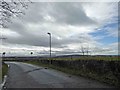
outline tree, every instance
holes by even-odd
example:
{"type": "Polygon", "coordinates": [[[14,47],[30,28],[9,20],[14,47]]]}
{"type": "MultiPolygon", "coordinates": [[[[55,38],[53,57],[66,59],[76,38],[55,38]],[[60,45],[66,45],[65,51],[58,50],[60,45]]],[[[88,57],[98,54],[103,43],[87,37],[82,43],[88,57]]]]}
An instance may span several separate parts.
{"type": "Polygon", "coordinates": [[[88,43],[87,46],[83,47],[82,45],[81,48],[81,52],[83,56],[86,54],[88,56],[90,52],[90,49],[88,43]]]}
{"type": "Polygon", "coordinates": [[[31,3],[33,2],[30,2],[30,0],[26,0],[27,2],[23,2],[23,0],[15,0],[17,1],[13,0],[8,0],[10,1],[6,0],[8,1],[4,0],[0,0],[0,27],[4,27],[3,28],[7,27],[8,22],[11,22],[11,18],[13,17],[17,17],[21,15],[22,15],[26,14],[23,12],[23,9],[27,9],[28,7],[28,3],[29,2],[31,3]]]}
{"type": "Polygon", "coordinates": [[[32,55],[33,53],[34,52],[29,53],[32,55]]]}
{"type": "Polygon", "coordinates": [[[88,57],[91,53],[90,54],[90,49],[89,45],[87,45],[86,50],[86,51],[88,57]]]}
{"type": "Polygon", "coordinates": [[[83,57],[85,53],[84,48],[85,47],[81,46],[81,51],[83,55],[83,57]]]}
{"type": "Polygon", "coordinates": [[[2,56],[5,56],[6,52],[4,52],[3,51],[2,56]]]}

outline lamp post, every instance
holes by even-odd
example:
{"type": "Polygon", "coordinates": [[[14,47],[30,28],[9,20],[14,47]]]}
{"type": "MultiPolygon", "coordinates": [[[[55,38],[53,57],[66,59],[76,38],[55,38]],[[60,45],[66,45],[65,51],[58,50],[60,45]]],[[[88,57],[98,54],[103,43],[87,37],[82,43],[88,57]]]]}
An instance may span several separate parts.
{"type": "Polygon", "coordinates": [[[48,34],[50,38],[49,37],[50,41],[49,39],[50,47],[50,59],[51,57],[51,33],[48,32],[47,34],[48,34]]]}

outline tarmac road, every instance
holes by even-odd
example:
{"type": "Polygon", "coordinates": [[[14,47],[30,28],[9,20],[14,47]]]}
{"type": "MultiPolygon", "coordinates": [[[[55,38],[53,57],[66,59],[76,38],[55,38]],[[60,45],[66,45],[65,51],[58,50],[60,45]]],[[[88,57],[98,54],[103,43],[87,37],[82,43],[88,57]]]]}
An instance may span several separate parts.
{"type": "Polygon", "coordinates": [[[82,77],[77,77],[72,75],[66,74],[56,70],[50,69],[49,68],[47,69],[44,67],[40,67],[33,65],[20,62],[5,62],[10,66],[9,68],[7,80],[5,86],[7,88],[112,88],[112,87],[105,84],[100,83],[96,81],[87,79],[82,77]]]}

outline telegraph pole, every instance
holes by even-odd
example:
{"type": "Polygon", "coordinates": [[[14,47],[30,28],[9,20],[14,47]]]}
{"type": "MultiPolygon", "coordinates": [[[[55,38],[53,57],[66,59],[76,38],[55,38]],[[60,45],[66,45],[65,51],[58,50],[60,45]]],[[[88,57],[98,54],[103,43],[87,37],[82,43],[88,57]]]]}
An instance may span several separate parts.
{"type": "MultiPolygon", "coordinates": [[[[8,38],[4,37],[1,37],[0,39],[2,40],[6,40],[8,38]]],[[[3,58],[5,56],[5,52],[3,52],[2,55],[3,58]]]]}

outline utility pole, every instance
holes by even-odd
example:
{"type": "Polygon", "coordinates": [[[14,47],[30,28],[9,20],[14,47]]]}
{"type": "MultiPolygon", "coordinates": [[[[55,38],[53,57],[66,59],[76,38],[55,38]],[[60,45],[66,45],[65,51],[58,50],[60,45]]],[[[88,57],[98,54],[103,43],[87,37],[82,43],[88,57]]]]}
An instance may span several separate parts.
{"type": "MultiPolygon", "coordinates": [[[[4,51],[2,54],[2,58],[4,58],[6,53],[4,51]]],[[[2,37],[0,39],[2,40],[6,40],[8,38],[2,37]]]]}

